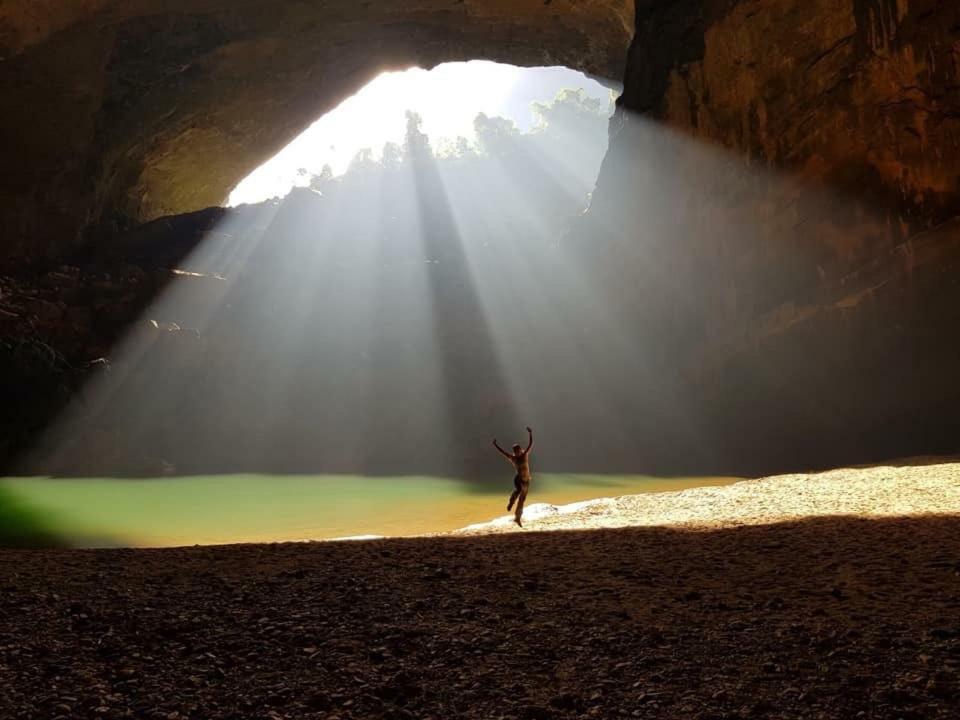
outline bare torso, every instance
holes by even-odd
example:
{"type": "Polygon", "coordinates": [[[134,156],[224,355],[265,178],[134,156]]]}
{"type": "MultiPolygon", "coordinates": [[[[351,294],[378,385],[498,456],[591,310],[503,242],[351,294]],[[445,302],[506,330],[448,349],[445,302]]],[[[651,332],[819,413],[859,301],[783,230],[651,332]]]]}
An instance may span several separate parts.
{"type": "Polygon", "coordinates": [[[512,461],[515,467],[518,476],[522,481],[529,482],[531,479],[531,474],[529,464],[529,452],[525,452],[518,456],[516,455],[512,456],[512,461]]]}

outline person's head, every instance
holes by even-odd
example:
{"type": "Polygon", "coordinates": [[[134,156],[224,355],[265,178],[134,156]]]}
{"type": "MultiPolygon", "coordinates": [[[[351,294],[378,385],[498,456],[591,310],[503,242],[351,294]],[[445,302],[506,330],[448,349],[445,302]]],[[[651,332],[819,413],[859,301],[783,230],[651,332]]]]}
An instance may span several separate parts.
{"type": "Polygon", "coordinates": [[[515,443],[512,447],[513,454],[515,455],[519,455],[522,453],[522,449],[521,445],[515,443]]]}

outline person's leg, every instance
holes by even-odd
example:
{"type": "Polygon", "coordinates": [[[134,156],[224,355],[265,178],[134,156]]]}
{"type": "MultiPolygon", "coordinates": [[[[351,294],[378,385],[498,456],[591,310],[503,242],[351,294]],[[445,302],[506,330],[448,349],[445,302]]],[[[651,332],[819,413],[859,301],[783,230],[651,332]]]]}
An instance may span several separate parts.
{"type": "Polygon", "coordinates": [[[514,480],[515,489],[511,495],[508,504],[507,509],[508,513],[512,508],[514,503],[517,499],[520,494],[521,490],[521,486],[519,477],[517,475],[514,480]]]}
{"type": "Polygon", "coordinates": [[[517,500],[517,504],[515,512],[515,521],[518,526],[522,527],[522,523],[521,520],[524,506],[528,490],[528,486],[525,482],[518,491],[519,495],[517,500]]]}

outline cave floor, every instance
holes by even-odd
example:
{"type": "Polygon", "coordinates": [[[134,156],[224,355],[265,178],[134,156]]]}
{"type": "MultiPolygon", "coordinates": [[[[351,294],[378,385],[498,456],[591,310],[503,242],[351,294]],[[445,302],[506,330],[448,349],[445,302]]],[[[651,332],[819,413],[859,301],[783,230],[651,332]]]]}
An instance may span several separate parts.
{"type": "Polygon", "coordinates": [[[960,710],[960,516],[923,515],[910,517],[861,518],[845,516],[698,530],[656,527],[304,544],[244,545],[166,549],[0,551],[0,716],[7,718],[616,718],[953,718],[960,710]]]}

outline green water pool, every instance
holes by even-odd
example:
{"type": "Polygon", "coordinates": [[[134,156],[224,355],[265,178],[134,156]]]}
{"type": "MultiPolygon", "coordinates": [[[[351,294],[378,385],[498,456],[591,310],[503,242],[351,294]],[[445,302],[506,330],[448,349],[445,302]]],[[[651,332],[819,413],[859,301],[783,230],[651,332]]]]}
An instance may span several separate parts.
{"type": "MultiPolygon", "coordinates": [[[[129,546],[144,547],[335,538],[362,535],[408,535],[451,530],[506,514],[505,504],[513,485],[508,477],[501,482],[464,482],[455,478],[419,476],[414,477],[218,475],[151,479],[84,478],[80,479],[8,478],[0,480],[0,544],[17,544],[15,536],[35,531],[74,546],[129,546]]],[[[731,482],[734,478],[658,478],[639,475],[537,474],[527,504],[542,502],[560,504],[598,497],[673,490],[731,482]]]]}

